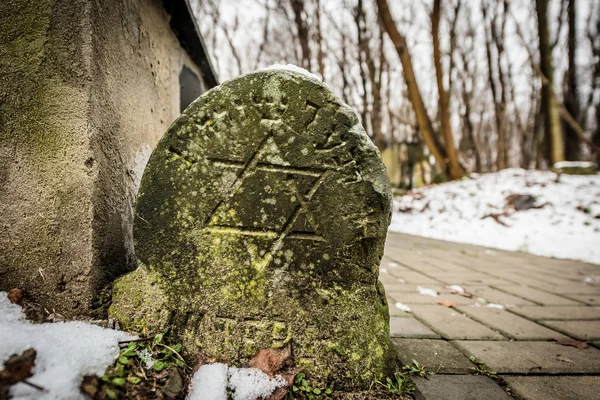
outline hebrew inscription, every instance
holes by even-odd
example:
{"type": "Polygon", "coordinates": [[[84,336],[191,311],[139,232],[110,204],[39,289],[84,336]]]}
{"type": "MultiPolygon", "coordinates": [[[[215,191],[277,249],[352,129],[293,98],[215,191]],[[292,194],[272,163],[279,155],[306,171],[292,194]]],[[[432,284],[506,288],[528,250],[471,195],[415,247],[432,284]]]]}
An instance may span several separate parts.
{"type": "Polygon", "coordinates": [[[243,363],[261,348],[281,347],[291,343],[296,364],[318,380],[338,381],[341,388],[368,387],[373,380],[381,378],[394,361],[389,342],[387,304],[377,277],[390,215],[391,194],[386,172],[378,152],[351,111],[323,83],[296,72],[271,70],[244,75],[211,90],[192,103],[167,132],[152,155],[144,173],[137,202],[134,235],[137,255],[165,294],[175,331],[180,335],[186,349],[201,349],[205,356],[233,363],[243,363]]]}

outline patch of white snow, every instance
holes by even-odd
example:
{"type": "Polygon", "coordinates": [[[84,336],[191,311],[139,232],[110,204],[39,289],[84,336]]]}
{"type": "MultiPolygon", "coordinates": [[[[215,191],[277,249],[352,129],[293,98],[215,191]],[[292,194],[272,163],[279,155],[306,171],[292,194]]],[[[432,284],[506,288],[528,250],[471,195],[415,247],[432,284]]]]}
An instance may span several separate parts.
{"type": "Polygon", "coordinates": [[[410,307],[402,303],[397,302],[396,304],[395,302],[395,307],[405,312],[411,312],[411,311],[410,307]]]}
{"type": "Polygon", "coordinates": [[[106,369],[119,354],[118,341],[134,339],[133,337],[121,331],[116,331],[79,321],[33,324],[24,318],[19,306],[9,303],[6,292],[0,292],[0,364],[14,354],[20,354],[31,347],[36,350],[35,367],[29,381],[44,388],[43,392],[19,382],[11,388],[12,399],[79,399],[83,397],[79,389],[83,376],[89,374],[103,375],[106,369]]]}
{"type": "Polygon", "coordinates": [[[253,400],[266,397],[273,393],[276,389],[285,385],[286,381],[280,376],[276,376],[271,378],[261,370],[254,368],[235,368],[231,367],[229,370],[229,388],[233,390],[233,400],[253,400]]]}
{"type": "Polygon", "coordinates": [[[429,288],[426,288],[419,286],[417,288],[418,293],[422,295],[428,295],[430,296],[437,297],[438,295],[437,291],[434,290],[429,288]]]}
{"type": "Polygon", "coordinates": [[[447,286],[447,288],[451,289],[451,290],[461,294],[464,294],[465,292],[464,288],[458,285],[449,285],[451,286],[447,286]]]}
{"type": "MultiPolygon", "coordinates": [[[[600,215],[600,175],[561,175],[557,182],[557,174],[549,171],[531,171],[520,169],[506,169],[499,172],[479,175],[474,174],[463,180],[421,188],[394,200],[394,213],[389,230],[403,233],[512,251],[524,251],[539,255],[578,260],[600,264],[600,218],[594,218],[600,215]],[[533,196],[541,207],[517,212],[509,209],[508,216],[499,217],[507,226],[503,225],[490,218],[482,218],[487,215],[505,212],[505,198],[511,194],[523,194],[533,196]]],[[[486,255],[493,255],[489,250],[486,255]]]]}
{"type": "Polygon", "coordinates": [[[274,64],[264,69],[267,70],[271,70],[275,69],[280,70],[286,70],[295,72],[300,73],[309,77],[317,80],[322,81],[322,79],[318,76],[307,70],[301,67],[297,66],[293,64],[285,64],[287,65],[279,64],[274,64]]]}
{"type": "Polygon", "coordinates": [[[216,363],[201,366],[194,375],[191,382],[190,392],[187,398],[189,400],[227,400],[228,372],[228,365],[220,363],[216,363]]]}
{"type": "Polygon", "coordinates": [[[228,391],[231,393],[233,400],[254,400],[266,397],[271,394],[278,388],[286,385],[285,379],[278,375],[272,378],[259,369],[253,368],[241,368],[229,367],[225,364],[219,363],[203,365],[194,375],[192,379],[188,400],[226,400],[228,397],[228,391]]]}

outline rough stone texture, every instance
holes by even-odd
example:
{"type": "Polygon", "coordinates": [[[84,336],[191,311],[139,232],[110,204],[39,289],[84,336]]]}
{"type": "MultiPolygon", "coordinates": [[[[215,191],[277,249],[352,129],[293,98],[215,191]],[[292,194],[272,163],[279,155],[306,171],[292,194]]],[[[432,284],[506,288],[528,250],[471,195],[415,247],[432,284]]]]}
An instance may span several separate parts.
{"type": "Polygon", "coordinates": [[[560,331],[574,338],[585,341],[596,340],[600,340],[600,321],[560,321],[548,320],[543,322],[543,324],[549,327],[560,331]]]}
{"type": "MultiPolygon", "coordinates": [[[[391,190],[381,158],[350,108],[339,101],[321,82],[292,71],[271,70],[248,74],[225,83],[201,96],[175,121],[152,154],[142,180],[136,210],[134,230],[136,250],[141,261],[158,277],[157,283],[164,292],[173,327],[182,338],[188,353],[200,348],[205,356],[236,363],[244,362],[261,348],[280,347],[291,341],[295,364],[317,379],[330,380],[342,388],[366,388],[393,367],[393,350],[389,338],[389,316],[383,286],[377,279],[390,215],[391,190]]],[[[121,306],[112,308],[113,316],[127,313],[126,299],[119,298],[121,306]]]]}
{"type": "Polygon", "coordinates": [[[538,304],[545,305],[581,305],[581,303],[567,298],[525,286],[513,285],[500,285],[495,288],[520,297],[521,297],[538,304]]]}
{"type": "Polygon", "coordinates": [[[417,339],[402,339],[396,338],[392,340],[396,348],[400,360],[403,365],[408,364],[412,364],[414,360],[418,361],[421,365],[425,366],[426,370],[441,374],[468,374],[474,366],[468,359],[448,342],[443,340],[417,339]]]}
{"type": "Polygon", "coordinates": [[[527,400],[597,400],[600,392],[600,376],[505,376],[504,379],[517,397],[527,400]]]}
{"type": "Polygon", "coordinates": [[[138,332],[145,331],[149,335],[157,334],[165,332],[168,327],[169,317],[169,312],[165,306],[166,297],[158,282],[158,276],[142,265],[134,271],[124,276],[114,283],[112,301],[108,312],[123,325],[138,332]]]}
{"type": "Polygon", "coordinates": [[[489,340],[507,340],[503,336],[487,327],[467,317],[454,309],[439,305],[410,305],[412,312],[420,319],[446,339],[489,340]]]}
{"type": "Polygon", "coordinates": [[[459,375],[434,375],[427,378],[413,377],[412,379],[415,385],[415,394],[414,396],[416,400],[446,400],[450,399],[471,400],[510,400],[511,398],[504,390],[497,385],[489,378],[485,376],[459,375]]]}
{"type": "Polygon", "coordinates": [[[413,318],[392,317],[390,320],[390,335],[392,338],[396,337],[401,338],[440,338],[440,336],[421,323],[421,322],[413,318]]]}
{"type": "Polygon", "coordinates": [[[568,295],[568,297],[592,306],[600,306],[600,294],[586,294],[582,295],[568,295]]]}
{"type": "Polygon", "coordinates": [[[502,305],[506,306],[521,305],[534,305],[534,303],[532,302],[487,286],[466,286],[465,289],[467,292],[473,295],[477,298],[482,298],[488,302],[502,305]]]}
{"type": "Polygon", "coordinates": [[[522,341],[504,342],[482,341],[454,341],[455,345],[462,350],[465,355],[473,355],[479,360],[485,363],[489,370],[501,373],[540,374],[548,373],[552,374],[565,373],[600,373],[600,351],[592,347],[585,349],[580,349],[570,346],[563,346],[553,342],[530,342],[522,341]]]}
{"type": "Polygon", "coordinates": [[[549,340],[560,337],[564,337],[564,335],[521,317],[511,313],[506,310],[487,307],[473,307],[465,306],[458,309],[474,319],[502,333],[510,338],[520,340],[549,340]]]}
{"type": "MultiPolygon", "coordinates": [[[[474,271],[483,282],[462,286],[481,306],[458,306],[456,310],[446,310],[442,307],[407,304],[415,313],[405,313],[404,317],[413,315],[445,337],[468,337],[481,328],[498,330],[512,341],[458,341],[393,338],[401,364],[406,364],[416,360],[438,374],[469,374],[473,365],[467,357],[473,355],[485,363],[488,370],[507,374],[502,376],[509,384],[516,398],[537,400],[556,399],[594,399],[598,398],[600,365],[600,340],[589,341],[590,348],[582,350],[558,344],[551,337],[566,336],[583,339],[598,337],[600,317],[600,309],[589,304],[597,303],[600,289],[594,278],[600,275],[600,266],[569,260],[561,260],[535,256],[520,252],[510,252],[393,233],[388,234],[382,267],[392,274],[424,274],[433,279],[448,282],[448,275],[465,275],[459,281],[467,281],[474,271]],[[490,302],[505,305],[505,310],[485,307],[479,296],[490,302]],[[473,325],[458,316],[464,311],[473,319],[479,324],[473,325]],[[556,374],[569,374],[578,376],[561,376],[556,374]]],[[[490,381],[468,382],[461,375],[460,379],[438,378],[437,382],[422,381],[435,389],[416,393],[428,399],[462,399],[469,394],[454,391],[466,386],[482,392],[476,398],[487,399],[490,381]]],[[[397,297],[398,294],[416,296],[417,284],[384,284],[389,299],[415,300],[408,297],[397,297]]],[[[439,291],[441,298],[449,292],[447,285],[421,285],[439,291]]],[[[491,386],[490,394],[499,390],[491,386]]]]}
{"type": "Polygon", "coordinates": [[[132,217],[133,203],[143,168],[152,148],[179,113],[179,89],[178,74],[183,64],[200,73],[184,52],[169,25],[169,17],[160,0],[109,0],[100,2],[88,0],[44,0],[34,1],[2,0],[0,4],[0,291],[20,287],[44,306],[67,316],[89,313],[95,295],[108,281],[134,268],[132,246],[132,217]]]}
{"type": "Polygon", "coordinates": [[[522,306],[508,309],[512,312],[528,318],[534,320],[600,320],[600,309],[587,306],[522,306]]]}

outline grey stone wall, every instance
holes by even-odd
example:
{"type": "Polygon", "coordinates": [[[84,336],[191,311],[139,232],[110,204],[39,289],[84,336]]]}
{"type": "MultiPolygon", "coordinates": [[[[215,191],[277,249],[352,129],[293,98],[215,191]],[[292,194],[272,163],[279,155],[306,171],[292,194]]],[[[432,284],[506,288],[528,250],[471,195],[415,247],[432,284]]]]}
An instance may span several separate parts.
{"type": "Polygon", "coordinates": [[[0,2],[0,291],[19,286],[45,306],[69,316],[89,313],[95,295],[108,281],[133,268],[134,261],[131,232],[134,199],[145,164],[153,148],[171,123],[179,114],[179,73],[184,63],[201,76],[200,72],[181,47],[169,24],[169,18],[160,0],[40,0],[36,1],[7,0],[0,2]]]}

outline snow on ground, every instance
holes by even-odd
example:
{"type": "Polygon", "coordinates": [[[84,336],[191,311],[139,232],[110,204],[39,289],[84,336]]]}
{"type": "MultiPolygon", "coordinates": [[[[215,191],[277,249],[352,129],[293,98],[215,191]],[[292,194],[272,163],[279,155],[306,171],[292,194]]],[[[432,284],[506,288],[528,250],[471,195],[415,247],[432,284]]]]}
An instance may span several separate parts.
{"type": "Polygon", "coordinates": [[[600,174],[583,176],[562,175],[556,183],[557,174],[547,171],[528,171],[520,169],[507,169],[500,172],[473,176],[463,180],[422,188],[394,200],[394,215],[389,230],[448,241],[467,243],[501,249],[527,252],[540,255],[579,260],[600,264],[600,174]],[[511,194],[529,194],[535,197],[537,205],[545,204],[542,208],[511,213],[507,216],[498,217],[507,227],[492,218],[481,218],[492,213],[503,213],[505,206],[505,198],[511,194]]]}
{"type": "Polygon", "coordinates": [[[220,363],[203,365],[194,375],[192,379],[191,388],[188,400],[227,400],[227,395],[228,389],[233,391],[232,396],[233,400],[254,400],[260,398],[265,398],[271,394],[278,388],[286,385],[286,381],[282,377],[277,375],[271,378],[261,370],[254,368],[239,368],[229,367],[225,364],[220,363]]]}
{"type": "Polygon", "coordinates": [[[83,399],[79,386],[84,375],[91,374],[104,375],[105,370],[115,360],[119,353],[118,341],[134,338],[121,331],[106,329],[80,321],[33,324],[25,319],[20,306],[10,303],[5,292],[0,292],[0,365],[13,354],[19,354],[32,347],[37,353],[32,377],[27,380],[46,389],[43,393],[22,383],[15,384],[10,391],[14,399],[83,399]]]}
{"type": "Polygon", "coordinates": [[[263,69],[266,70],[271,70],[275,69],[280,70],[286,70],[300,73],[309,77],[317,80],[322,81],[321,77],[320,77],[305,69],[301,67],[297,66],[293,64],[285,64],[287,65],[279,64],[274,64],[266,68],[263,69]]]}

